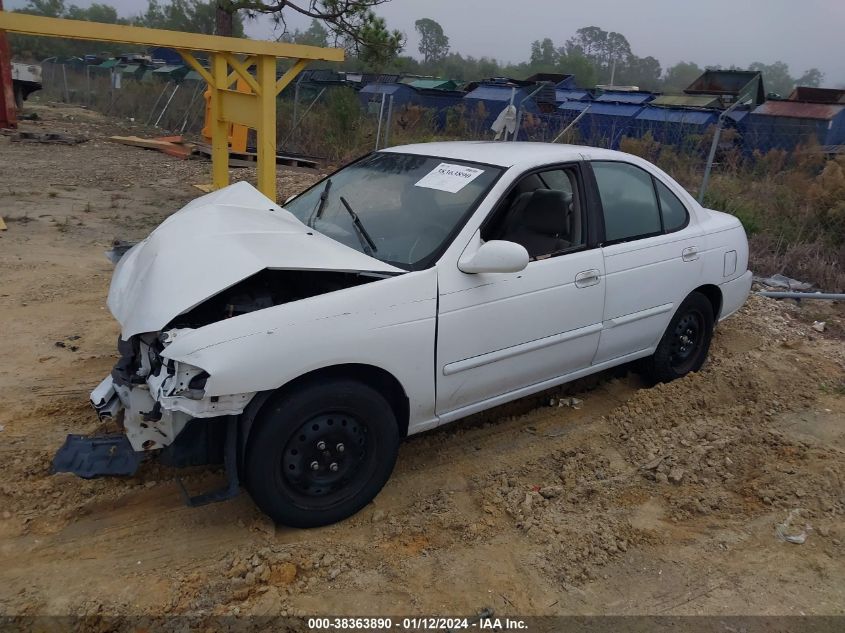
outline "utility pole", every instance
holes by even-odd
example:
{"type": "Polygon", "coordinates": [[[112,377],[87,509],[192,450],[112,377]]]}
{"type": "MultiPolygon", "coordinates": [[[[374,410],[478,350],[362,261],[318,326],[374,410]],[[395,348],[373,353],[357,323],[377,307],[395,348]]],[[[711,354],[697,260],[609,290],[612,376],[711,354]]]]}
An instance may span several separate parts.
{"type": "Polygon", "coordinates": [[[740,105],[747,102],[739,99],[719,115],[715,131],[708,158],[706,164],[703,178],[698,197],[699,204],[703,204],[705,194],[708,186],[713,163],[718,146],[724,122],[728,115],[740,105]]]}

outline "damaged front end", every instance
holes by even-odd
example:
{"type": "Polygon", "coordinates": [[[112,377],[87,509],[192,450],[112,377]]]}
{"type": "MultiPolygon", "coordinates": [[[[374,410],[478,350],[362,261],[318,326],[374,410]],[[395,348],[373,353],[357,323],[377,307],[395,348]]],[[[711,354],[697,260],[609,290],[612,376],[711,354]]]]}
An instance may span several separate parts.
{"type": "Polygon", "coordinates": [[[256,392],[207,397],[204,392],[208,374],[204,369],[162,357],[161,352],[179,336],[181,330],[175,329],[160,333],[133,336],[127,341],[119,340],[118,347],[121,356],[111,373],[91,394],[91,402],[101,420],[113,419],[121,422],[131,445],[135,451],[150,451],[170,446],[190,420],[197,418],[212,418],[240,414],[256,392]]]}
{"type": "Polygon", "coordinates": [[[180,335],[180,330],[174,329],[162,333],[139,335],[118,341],[119,358],[112,371],[91,393],[91,403],[101,422],[113,422],[122,427],[123,433],[91,437],[70,434],[54,460],[54,471],[73,473],[86,478],[107,475],[131,475],[136,471],[144,453],[159,453],[165,463],[178,466],[221,463],[223,455],[223,428],[229,417],[241,414],[256,392],[252,392],[223,396],[206,396],[204,387],[209,375],[204,369],[162,357],[161,352],[180,335]],[[192,433],[182,436],[184,430],[192,422],[198,429],[192,433]],[[187,441],[175,443],[181,437],[187,441]]]}
{"type": "Polygon", "coordinates": [[[122,327],[117,349],[120,356],[110,374],[91,392],[91,402],[101,422],[114,422],[123,432],[96,436],[69,435],[54,459],[54,472],[70,472],[86,478],[108,475],[132,475],[145,457],[154,454],[167,465],[183,466],[225,462],[229,481],[225,490],[192,499],[200,503],[227,497],[237,491],[236,448],[239,416],[261,388],[260,375],[232,389],[218,380],[221,366],[243,376],[257,373],[243,358],[217,357],[217,372],[167,356],[170,345],[200,351],[238,339],[223,322],[233,323],[251,313],[387,278],[403,271],[343,245],[307,227],[246,183],[239,183],[196,199],[167,219],[143,241],[111,256],[116,263],[107,305],[122,327]],[[196,347],[192,341],[213,327],[214,335],[196,347]]]}

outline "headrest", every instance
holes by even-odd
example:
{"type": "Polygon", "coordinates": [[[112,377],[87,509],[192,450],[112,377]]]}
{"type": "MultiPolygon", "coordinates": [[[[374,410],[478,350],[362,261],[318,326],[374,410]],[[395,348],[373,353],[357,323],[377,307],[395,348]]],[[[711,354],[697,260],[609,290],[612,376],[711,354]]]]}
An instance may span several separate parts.
{"type": "Polygon", "coordinates": [[[536,189],[532,194],[521,214],[521,223],[524,227],[536,232],[548,235],[568,234],[571,211],[572,195],[558,190],[536,189]]]}

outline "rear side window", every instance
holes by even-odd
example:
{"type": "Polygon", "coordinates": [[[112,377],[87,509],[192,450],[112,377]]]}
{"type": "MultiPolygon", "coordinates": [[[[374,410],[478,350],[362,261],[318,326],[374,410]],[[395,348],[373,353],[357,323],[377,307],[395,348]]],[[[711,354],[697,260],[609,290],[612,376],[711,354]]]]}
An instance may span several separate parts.
{"type": "Polygon", "coordinates": [[[651,175],[638,167],[626,163],[597,161],[592,164],[603,208],[606,242],[623,241],[645,236],[659,234],[663,231],[660,209],[651,175]]]}
{"type": "Polygon", "coordinates": [[[678,230],[684,227],[688,220],[688,213],[685,207],[675,194],[671,192],[668,187],[661,182],[655,179],[663,219],[664,229],[667,233],[678,230]]]}

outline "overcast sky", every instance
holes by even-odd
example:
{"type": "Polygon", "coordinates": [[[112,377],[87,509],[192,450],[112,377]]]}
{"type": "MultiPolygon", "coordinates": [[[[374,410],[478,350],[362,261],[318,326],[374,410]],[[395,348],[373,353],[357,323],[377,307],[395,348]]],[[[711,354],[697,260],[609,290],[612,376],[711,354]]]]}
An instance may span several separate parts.
{"type": "MultiPolygon", "coordinates": [[[[845,85],[845,0],[708,0],[704,3],[685,0],[593,0],[587,2],[548,0],[392,0],[378,9],[390,27],[404,31],[408,38],[406,53],[418,56],[414,22],[423,16],[439,21],[450,38],[452,50],[466,55],[492,57],[504,62],[527,60],[532,40],[549,37],[559,46],[580,27],[594,25],[609,31],[618,31],[627,37],[636,56],[655,56],[665,68],[679,61],[693,61],[701,65],[746,66],[755,61],[770,63],[781,60],[789,64],[793,77],[812,67],[817,67],[825,73],[823,86],[845,85]]],[[[125,16],[140,13],[146,5],[146,0],[99,0],[113,5],[125,16]]],[[[258,38],[271,38],[273,33],[271,22],[266,19],[248,26],[248,35],[258,38]]],[[[309,20],[292,17],[288,26],[306,28],[309,20]]],[[[6,0],[7,9],[25,6],[25,0],[6,0]]],[[[90,0],[66,0],[68,4],[89,5],[90,0]]]]}

